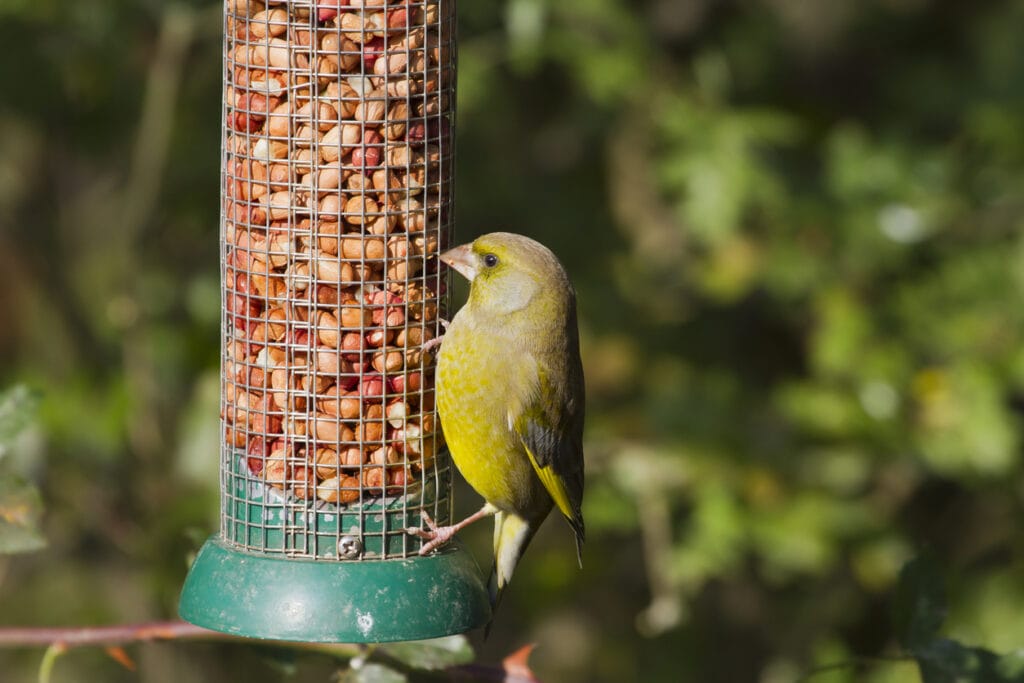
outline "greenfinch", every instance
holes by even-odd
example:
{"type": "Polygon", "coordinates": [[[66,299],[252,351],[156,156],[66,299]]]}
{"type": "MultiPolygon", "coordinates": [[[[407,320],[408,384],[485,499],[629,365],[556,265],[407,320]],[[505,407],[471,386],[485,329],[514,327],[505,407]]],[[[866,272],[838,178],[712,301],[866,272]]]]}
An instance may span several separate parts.
{"type": "Polygon", "coordinates": [[[468,301],[455,315],[442,339],[436,367],[436,402],[445,438],[453,460],[465,479],[487,502],[478,512],[451,527],[438,527],[424,515],[429,530],[410,527],[409,532],[428,540],[420,552],[424,555],[450,539],[458,530],[481,518],[494,515],[494,564],[488,586],[493,609],[530,541],[553,507],[557,507],[574,531],[578,561],[582,567],[584,465],[582,438],[584,423],[584,379],[579,347],[574,290],[561,263],[549,249],[534,240],[516,234],[496,232],[445,252],[439,258],[471,282],[468,301]]]}

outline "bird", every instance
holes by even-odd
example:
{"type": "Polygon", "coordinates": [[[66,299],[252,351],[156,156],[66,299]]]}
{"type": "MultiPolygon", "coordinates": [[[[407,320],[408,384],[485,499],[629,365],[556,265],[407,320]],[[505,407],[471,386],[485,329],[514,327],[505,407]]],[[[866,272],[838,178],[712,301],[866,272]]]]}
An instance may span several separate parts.
{"type": "Polygon", "coordinates": [[[494,562],[487,586],[493,615],[518,563],[542,522],[556,506],[574,533],[577,560],[581,568],[585,532],[582,508],[584,485],[583,435],[585,403],[585,385],[579,345],[575,291],[563,266],[551,250],[531,238],[508,232],[493,232],[441,253],[439,259],[470,281],[468,300],[449,323],[441,340],[436,362],[436,403],[442,430],[452,459],[465,480],[486,502],[480,510],[452,526],[439,526],[424,512],[425,529],[411,526],[407,531],[427,541],[418,552],[426,554],[450,540],[456,532],[481,519],[494,516],[494,562]]]}

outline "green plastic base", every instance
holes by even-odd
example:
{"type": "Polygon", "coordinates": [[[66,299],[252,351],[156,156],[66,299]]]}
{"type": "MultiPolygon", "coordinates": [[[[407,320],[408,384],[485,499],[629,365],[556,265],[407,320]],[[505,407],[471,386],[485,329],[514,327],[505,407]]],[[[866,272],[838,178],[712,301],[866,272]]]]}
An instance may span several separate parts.
{"type": "Polygon", "coordinates": [[[444,551],[426,556],[395,560],[325,561],[279,558],[233,550],[214,535],[201,549],[186,579],[179,606],[180,616],[187,621],[208,629],[254,638],[314,642],[380,642],[427,639],[465,632],[486,624],[490,618],[489,602],[479,569],[471,555],[456,541],[449,543],[444,551]]]}

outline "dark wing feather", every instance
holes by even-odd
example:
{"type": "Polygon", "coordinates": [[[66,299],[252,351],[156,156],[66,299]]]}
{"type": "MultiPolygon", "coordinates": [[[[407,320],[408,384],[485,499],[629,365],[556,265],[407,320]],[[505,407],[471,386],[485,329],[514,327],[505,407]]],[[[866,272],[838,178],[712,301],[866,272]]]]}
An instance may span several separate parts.
{"type": "Polygon", "coordinates": [[[582,442],[584,419],[584,392],[583,373],[574,333],[570,339],[569,352],[562,367],[553,367],[536,357],[536,391],[532,393],[531,401],[513,421],[514,427],[530,457],[536,472],[554,501],[575,532],[578,552],[584,539],[584,523],[581,509],[584,485],[584,464],[582,442]]]}

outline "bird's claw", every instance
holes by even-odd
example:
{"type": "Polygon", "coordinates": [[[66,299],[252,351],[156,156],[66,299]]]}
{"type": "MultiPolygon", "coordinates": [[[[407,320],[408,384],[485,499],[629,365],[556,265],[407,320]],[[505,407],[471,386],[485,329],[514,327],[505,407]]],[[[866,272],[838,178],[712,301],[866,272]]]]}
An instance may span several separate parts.
{"type": "MultiPolygon", "coordinates": [[[[445,335],[443,333],[436,338],[425,341],[422,346],[423,352],[428,353],[432,352],[437,347],[441,344],[445,335]]],[[[439,322],[446,332],[450,322],[442,318],[438,318],[439,322]]]]}
{"type": "Polygon", "coordinates": [[[419,527],[407,527],[405,531],[407,534],[415,536],[428,542],[422,545],[418,552],[421,556],[426,555],[450,540],[454,535],[457,530],[455,526],[438,526],[432,518],[425,510],[421,510],[421,516],[428,529],[424,529],[419,527]]]}
{"type": "Polygon", "coordinates": [[[444,335],[429,340],[423,343],[422,348],[423,353],[429,353],[431,352],[442,343],[444,335]]]}

